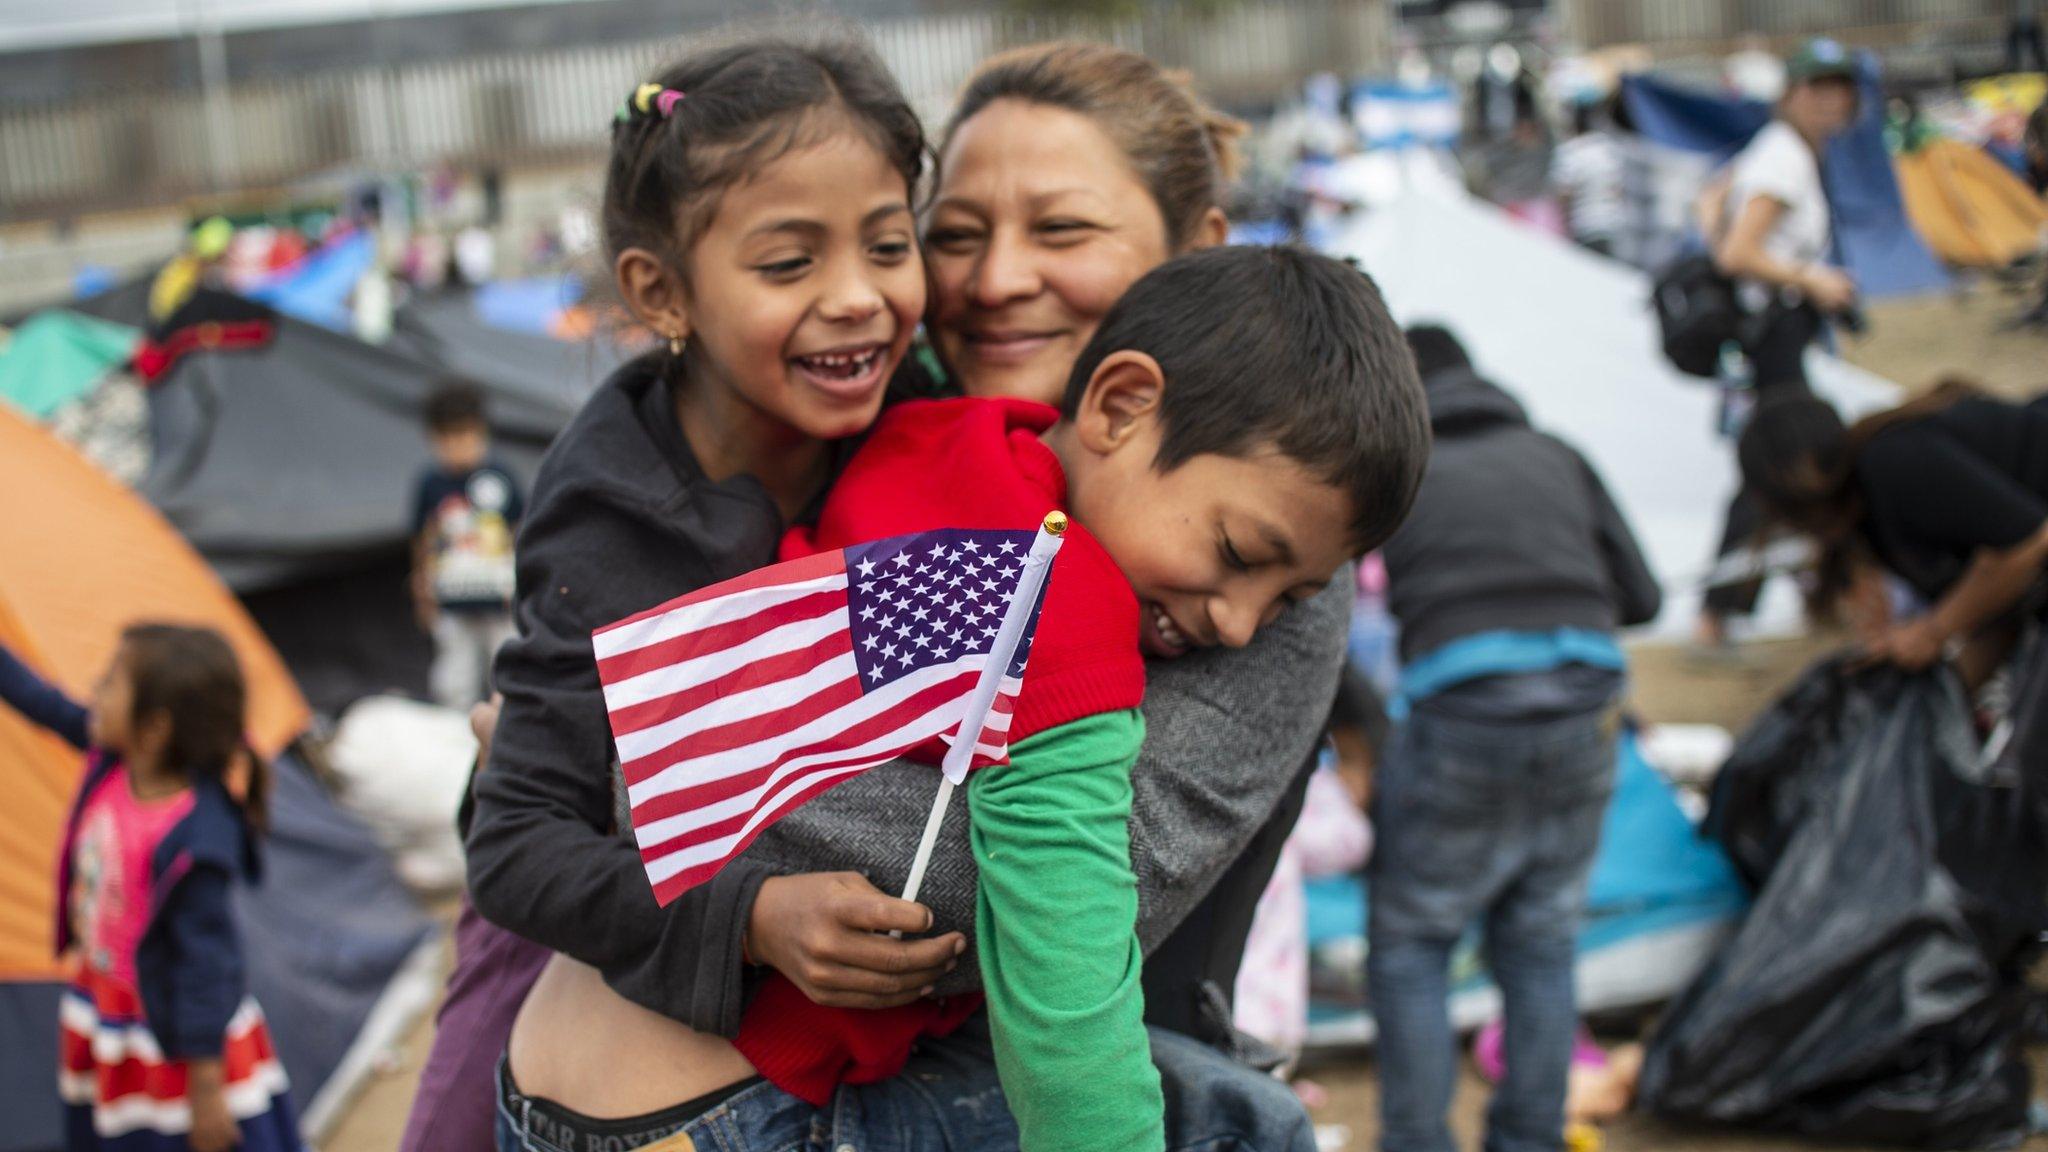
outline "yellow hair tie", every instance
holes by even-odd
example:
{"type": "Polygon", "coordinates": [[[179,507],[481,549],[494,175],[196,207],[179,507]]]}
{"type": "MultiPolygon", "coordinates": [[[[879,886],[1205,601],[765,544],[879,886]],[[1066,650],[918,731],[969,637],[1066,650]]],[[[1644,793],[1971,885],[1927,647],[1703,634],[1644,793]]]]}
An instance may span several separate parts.
{"type": "Polygon", "coordinates": [[[651,114],[653,110],[651,101],[663,91],[663,85],[650,82],[641,85],[636,89],[632,101],[635,108],[642,114],[651,114]]]}

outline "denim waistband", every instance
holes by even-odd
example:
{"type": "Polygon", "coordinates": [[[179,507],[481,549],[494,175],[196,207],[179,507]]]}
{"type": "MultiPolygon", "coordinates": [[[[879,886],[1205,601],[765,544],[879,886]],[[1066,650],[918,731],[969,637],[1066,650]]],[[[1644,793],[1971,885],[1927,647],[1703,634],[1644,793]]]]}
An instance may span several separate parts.
{"type": "Polygon", "coordinates": [[[647,1147],[673,1135],[728,1101],[765,1081],[757,1075],[655,1112],[615,1119],[603,1119],[586,1116],[548,1099],[526,1095],[519,1090],[506,1061],[501,1059],[498,1072],[500,1105],[530,1146],[567,1152],[612,1152],[647,1147]]]}

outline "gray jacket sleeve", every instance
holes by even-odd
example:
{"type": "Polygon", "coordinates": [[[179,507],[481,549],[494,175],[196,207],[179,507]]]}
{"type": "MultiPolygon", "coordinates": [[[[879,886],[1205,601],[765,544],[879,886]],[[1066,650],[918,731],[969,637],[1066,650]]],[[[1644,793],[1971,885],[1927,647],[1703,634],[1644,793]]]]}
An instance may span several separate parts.
{"type": "Polygon", "coordinates": [[[1662,607],[1661,589],[1626,519],[1595,469],[1581,455],[1580,459],[1585,471],[1594,501],[1599,544],[1615,597],[1616,610],[1622,627],[1630,627],[1647,623],[1655,619],[1662,607]]]}
{"type": "MultiPolygon", "coordinates": [[[[1133,775],[1132,859],[1139,886],[1139,935],[1148,952],[1169,935],[1258,831],[1319,739],[1340,677],[1353,592],[1353,571],[1347,566],[1321,594],[1289,611],[1242,650],[1217,650],[1147,664],[1146,739],[1133,775]]],[[[759,838],[743,858],[776,873],[860,870],[884,892],[900,893],[939,779],[935,769],[898,760],[856,777],[784,817],[759,838]]],[[[966,804],[955,801],[947,814],[919,900],[933,910],[936,932],[960,931],[969,935],[970,951],[937,989],[942,994],[978,988],[980,967],[972,951],[977,873],[968,846],[966,804]]],[[[724,952],[724,944],[706,939],[707,948],[724,952]]]]}

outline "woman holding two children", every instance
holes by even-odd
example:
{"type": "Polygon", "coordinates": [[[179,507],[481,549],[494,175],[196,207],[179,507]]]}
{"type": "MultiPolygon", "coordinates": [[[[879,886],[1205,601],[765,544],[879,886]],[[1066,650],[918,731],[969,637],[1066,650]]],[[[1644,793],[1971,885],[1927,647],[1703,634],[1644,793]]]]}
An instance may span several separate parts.
{"type": "MultiPolygon", "coordinates": [[[[491,919],[558,952],[513,1030],[500,1113],[500,1147],[580,1147],[594,1137],[634,1145],[692,1130],[747,1145],[798,1130],[817,1140],[858,1131],[959,1146],[1014,1145],[1018,1132],[1000,1103],[984,1025],[922,1044],[903,1074],[817,1110],[762,1083],[730,1042],[761,969],[772,969],[818,1004],[881,1009],[975,988],[978,972],[963,932],[896,942],[875,933],[973,925],[976,883],[964,812],[954,807],[924,890],[928,907],[893,900],[933,791],[930,768],[892,763],[851,781],[782,819],[745,857],[665,911],[654,908],[634,845],[614,833],[610,748],[586,640],[589,627],[772,560],[781,524],[801,520],[838,464],[826,441],[858,430],[859,417],[814,404],[788,426],[819,441],[815,452],[752,443],[775,469],[744,458],[751,414],[629,367],[563,438],[594,457],[632,456],[654,476],[648,492],[624,493],[603,477],[574,477],[555,509],[563,546],[522,560],[522,636],[498,669],[508,703],[469,839],[475,903],[491,919]],[[627,557],[614,536],[577,538],[579,516],[617,521],[624,505],[642,535],[627,557]],[[626,566],[652,570],[634,590],[617,587],[626,566]]],[[[1168,256],[1223,240],[1221,199],[1235,128],[1142,58],[1103,47],[1053,46],[999,56],[979,70],[948,129],[927,239],[929,330],[962,391],[1057,402],[1076,357],[1124,289],[1168,256]]],[[[917,294],[890,270],[911,241],[904,184],[915,179],[916,133],[855,52],[767,49],[751,90],[797,91],[778,133],[742,132],[749,111],[712,70],[663,78],[661,103],[700,101],[683,128],[628,119],[620,134],[693,130],[698,138],[668,161],[634,144],[614,150],[613,188],[647,190],[646,167],[673,162],[675,180],[726,186],[722,199],[673,212],[607,195],[620,282],[630,302],[693,364],[745,358],[748,317],[708,318],[719,244],[736,264],[775,271],[773,210],[824,174],[867,214],[849,225],[871,272],[832,283],[818,308],[867,343],[842,348],[797,326],[795,369],[821,378],[824,395],[856,392],[842,376],[901,359],[917,294]],[[701,211],[696,235],[665,235],[659,222],[701,211]],[[763,233],[736,228],[734,213],[760,214],[763,233]],[[653,257],[687,255],[683,276],[653,257]]],[[[1310,755],[1340,669],[1347,599],[1342,576],[1293,612],[1241,611],[1233,599],[1195,610],[1162,598],[1141,605],[1141,640],[1149,661],[1143,749],[1132,772],[1131,865],[1138,879],[1138,940],[1157,946],[1242,851],[1310,755]]],[[[1233,1135],[1249,1147],[1313,1147],[1304,1116],[1288,1091],[1204,1046],[1154,1029],[1152,1051],[1163,1072],[1169,1145],[1233,1135]]],[[[1192,980],[1156,1005],[1192,1018],[1192,980]]],[[[546,492],[536,491],[534,525],[548,522],[546,492]]]]}

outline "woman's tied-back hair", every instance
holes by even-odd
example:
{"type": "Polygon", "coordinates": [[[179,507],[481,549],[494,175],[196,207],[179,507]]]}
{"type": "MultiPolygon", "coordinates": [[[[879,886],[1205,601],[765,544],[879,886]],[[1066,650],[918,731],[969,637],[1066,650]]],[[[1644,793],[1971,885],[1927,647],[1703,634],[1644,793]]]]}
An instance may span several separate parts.
{"type": "Polygon", "coordinates": [[[607,253],[612,260],[631,247],[658,254],[681,274],[688,249],[714,216],[721,193],[791,151],[823,141],[838,132],[855,131],[881,151],[911,190],[917,185],[928,149],[921,123],[885,66],[867,47],[848,39],[805,44],[782,38],[762,38],[698,52],[666,68],[630,96],[613,127],[602,214],[607,253]]]}
{"type": "Polygon", "coordinates": [[[164,764],[195,783],[209,781],[223,785],[237,799],[252,827],[263,828],[268,788],[266,770],[245,743],[245,726],[247,691],[238,662],[229,644],[213,629],[154,623],[132,625],[121,634],[120,654],[133,690],[133,720],[138,722],[158,713],[169,718],[170,734],[164,764]]]}
{"type": "Polygon", "coordinates": [[[989,58],[970,76],[944,136],[948,147],[961,126],[994,101],[1011,99],[1069,110],[1093,121],[1123,152],[1165,219],[1170,251],[1184,248],[1209,210],[1222,207],[1228,187],[1241,167],[1237,141],[1246,131],[1245,124],[1210,107],[1193,90],[1186,74],[1168,71],[1142,55],[1104,44],[1056,42],[1014,49],[989,58]]]}
{"type": "Polygon", "coordinates": [[[1847,425],[1828,401],[1802,390],[1760,404],[1738,441],[1737,457],[1744,485],[1757,496],[1768,519],[1814,538],[1819,548],[1814,578],[1807,590],[1808,609],[1816,618],[1832,620],[1839,602],[1853,582],[1857,566],[1870,560],[1870,545],[1858,526],[1864,515],[1856,485],[1856,462],[1876,435],[1892,427],[1938,414],[1961,400],[1986,394],[1974,381],[1946,376],[1925,394],[1847,425]]]}
{"type": "Polygon", "coordinates": [[[1404,520],[1421,482],[1432,441],[1424,391],[1404,336],[1372,280],[1351,263],[1290,247],[1223,246],[1175,257],[1142,277],[1109,312],[1074,366],[1062,407],[1065,418],[1073,418],[1099,365],[1116,351],[1141,351],[1158,362],[1165,380],[1159,404],[1160,445],[1152,467],[1164,474],[1198,455],[1247,458],[1273,450],[1349,496],[1353,551],[1361,554],[1381,545],[1404,520]]]}

